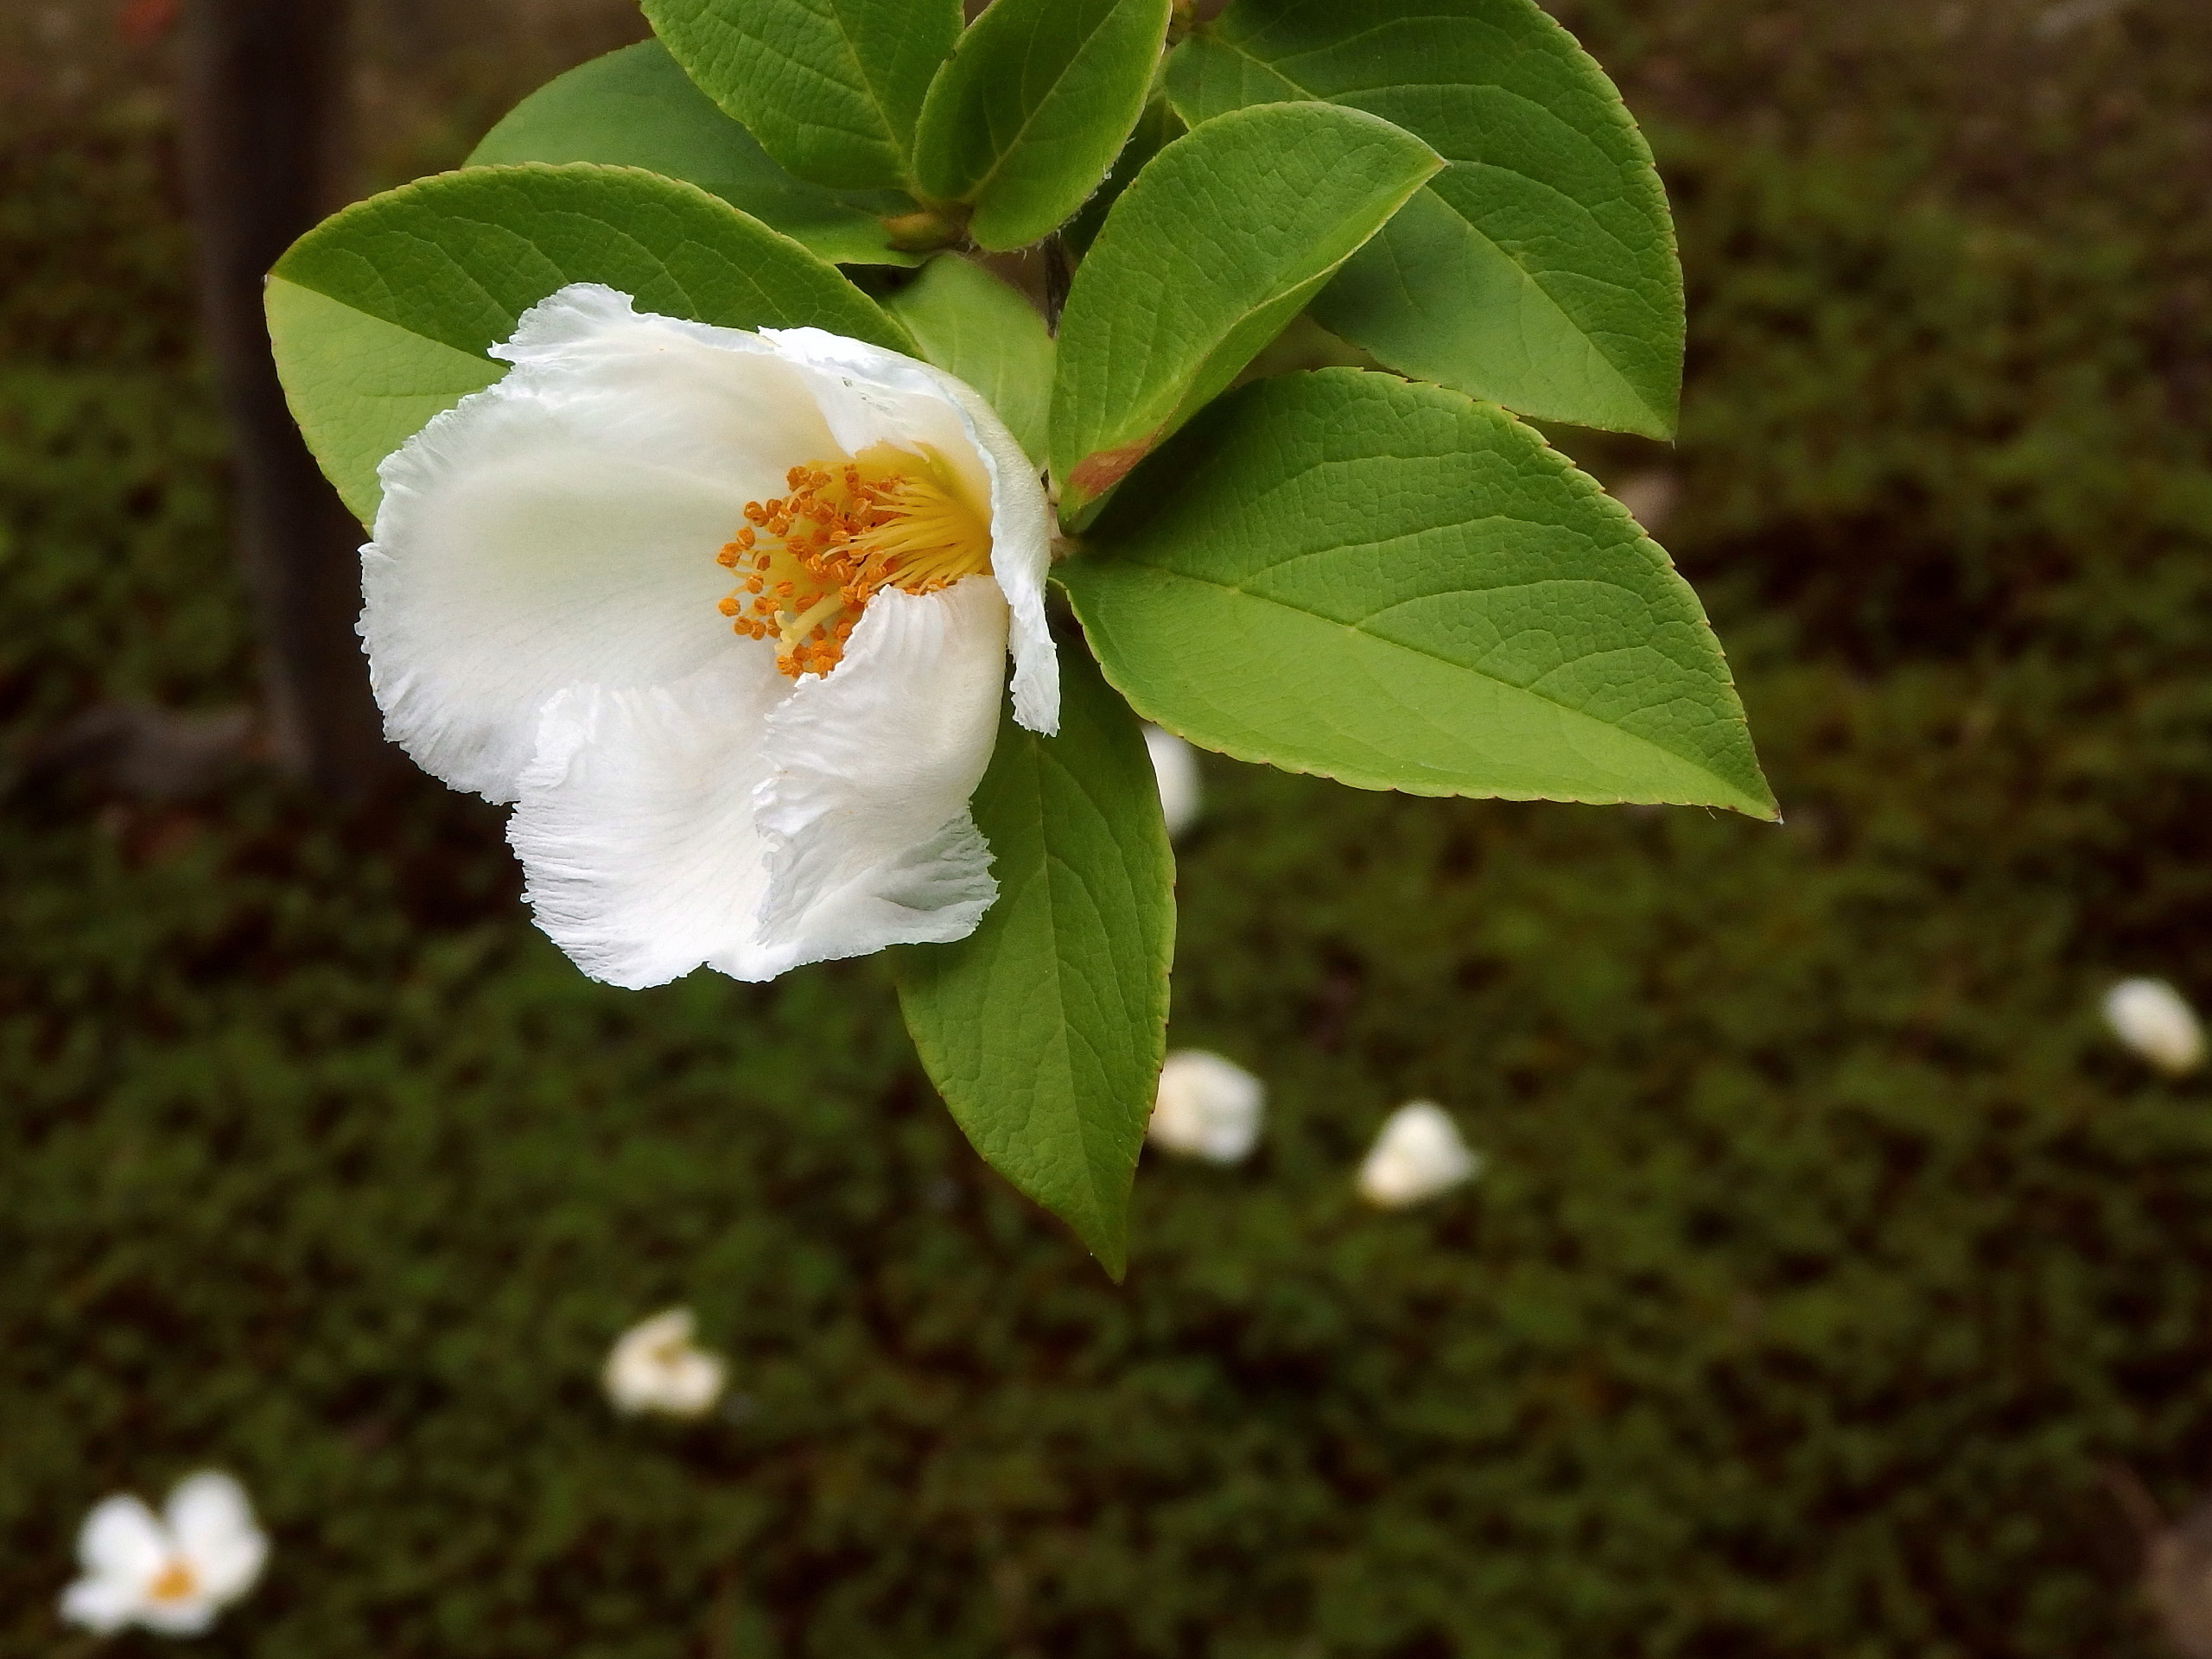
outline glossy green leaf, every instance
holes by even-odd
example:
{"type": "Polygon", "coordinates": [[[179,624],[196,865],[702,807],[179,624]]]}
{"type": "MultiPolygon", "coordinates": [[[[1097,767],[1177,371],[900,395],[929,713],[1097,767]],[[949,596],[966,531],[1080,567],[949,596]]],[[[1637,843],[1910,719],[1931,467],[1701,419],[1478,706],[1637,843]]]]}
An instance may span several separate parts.
{"type": "Polygon", "coordinates": [[[906,178],[915,124],[929,86],[959,33],[960,0],[645,0],[644,10],[660,40],[697,86],[726,111],[745,124],[771,156],[799,178],[836,189],[870,189],[899,186],[906,178]]]}
{"type": "Polygon", "coordinates": [[[1053,372],[1054,344],[1040,315],[1020,292],[975,264],[952,255],[933,259],[914,283],[887,302],[887,308],[907,328],[925,359],[981,391],[1040,470],[1044,463],[1046,418],[1053,372]]]}
{"type": "Polygon", "coordinates": [[[1265,105],[1219,118],[1169,144],[1138,175],[1115,206],[1074,278],[1062,318],[1052,415],[1051,455],[1064,518],[1072,525],[1148,451],[1226,385],[1440,165],[1420,140],[1381,118],[1324,104],[1265,105]]]}
{"type": "Polygon", "coordinates": [[[1605,72],[1532,0],[1236,0],[1220,18],[1177,48],[1169,67],[1169,95],[1192,124],[1259,102],[1321,99],[1382,115],[1430,143],[1448,165],[1325,289],[1314,308],[1319,321],[1391,366],[1543,418],[1664,437],[1674,431],[1683,345],[1682,291],[1670,216],[1648,148],[1605,72]]]}
{"type": "Polygon", "coordinates": [[[266,314],[289,405],[311,449],[347,507],[365,525],[373,519],[380,495],[376,467],[435,416],[499,378],[508,366],[480,353],[464,352],[279,277],[270,278],[265,294],[266,314]]]}
{"type": "Polygon", "coordinates": [[[342,498],[366,522],[379,496],[375,464],[435,413],[505,371],[484,353],[512,335],[522,312],[569,283],[600,282],[632,296],[643,310],[736,327],[815,326],[911,353],[915,346],[903,328],[836,271],[798,245],[696,187],[634,169],[580,164],[474,168],[426,179],[348,207],[301,238],[276,264],[270,288],[270,318],[277,367],[296,420],[342,498]]]}
{"type": "Polygon", "coordinates": [[[1385,374],[1338,369],[1254,382],[1216,404],[1144,466],[1107,508],[1081,556],[1057,568],[1107,676],[1143,715],[1209,749],[1353,784],[1423,794],[1703,804],[1776,816],[1723,657],[1692,590],[1624,510],[1529,428],[1491,404],[1385,374]]]}
{"type": "Polygon", "coordinates": [[[936,200],[973,204],[969,233],[983,248],[1007,251],[1038,241],[1074,214],[1103,179],[1139,119],[1159,59],[1168,18],[1170,0],[995,0],[968,30],[931,89],[915,141],[915,179],[921,191],[936,200]]]}
{"type": "Polygon", "coordinates": [[[1166,98],[1155,95],[1148,103],[1102,185],[1061,231],[1062,240],[1070,252],[1080,257],[1092,246],[1109,212],[1141,170],[1166,146],[1188,130],[1166,98]]]}
{"type": "Polygon", "coordinates": [[[1046,739],[1004,720],[989,770],[973,799],[974,816],[992,849],[1000,895],[971,938],[955,944],[906,947],[893,953],[905,1017],[925,1069],[977,1152],[1025,1193],[1062,1217],[1117,1280],[1124,1267],[1128,1198],[1163,1061],[1174,922],[1173,867],[1151,766],[1138,723],[1079,647],[1063,646],[1061,731],[1046,739]]]}
{"type": "Polygon", "coordinates": [[[800,243],[824,259],[842,263],[912,265],[919,257],[892,248],[881,220],[915,209],[900,192],[838,193],[801,181],[777,163],[747,130],[702,94],[658,41],[648,41],[607,54],[562,75],[530,96],[493,128],[468,158],[468,166],[585,162],[636,167],[698,185],[800,243]]]}

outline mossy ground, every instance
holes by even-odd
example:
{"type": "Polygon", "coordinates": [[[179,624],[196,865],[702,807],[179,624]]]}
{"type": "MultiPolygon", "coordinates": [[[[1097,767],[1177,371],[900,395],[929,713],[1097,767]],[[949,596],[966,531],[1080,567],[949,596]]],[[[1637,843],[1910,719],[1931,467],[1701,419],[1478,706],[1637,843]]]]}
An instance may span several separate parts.
{"type": "Polygon", "coordinates": [[[251,696],[251,643],[224,540],[219,435],[195,357],[159,114],[137,104],[0,149],[0,714],[13,781],[0,831],[8,935],[0,1001],[0,1654],[76,1652],[51,1611],[85,1508],[213,1462],[245,1478],[276,1535],[267,1583],[200,1649],[308,1656],[2122,1656],[2153,1650],[2101,1462],[2124,1463],[2177,1505],[2212,1473],[2212,1100],[2116,1052],[2093,1014],[2112,976],[2148,970],[2212,995],[2210,315],[2205,148],[2212,26],[2192,3],[1889,6],[1563,6],[1649,120],[1681,212],[1695,344],[1680,450],[1559,434],[1609,477],[1667,468],[1682,498],[1665,537],[1713,610],[1788,820],[1390,798],[1215,762],[1209,817],[1183,848],[1174,1042],[1217,1048],[1265,1073],[1274,1094],[1262,1153],[1230,1173],[1146,1160],[1122,1289],[973,1158],[914,1069],[875,965],[809,969],[764,991],[703,977],[641,995],[587,984],[525,923],[496,811],[410,779],[375,813],[345,821],[264,773],[185,806],[111,800],[31,765],[42,734],[103,700],[211,708],[251,696]],[[595,1369],[623,1325],[683,1300],[736,1367],[726,1409],[690,1428],[617,1421],[595,1369]],[[1347,1175],[1382,1114],[1415,1094],[1446,1102],[1491,1160],[1475,1188],[1402,1217],[1363,1211],[1347,1175]]]}

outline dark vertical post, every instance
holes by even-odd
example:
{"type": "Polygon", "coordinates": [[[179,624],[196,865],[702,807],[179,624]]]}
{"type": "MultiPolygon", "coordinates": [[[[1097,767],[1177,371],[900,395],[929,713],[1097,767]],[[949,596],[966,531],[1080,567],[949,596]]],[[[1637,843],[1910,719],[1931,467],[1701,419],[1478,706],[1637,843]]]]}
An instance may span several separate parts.
{"type": "Polygon", "coordinates": [[[363,535],[320,474],[289,416],[270,355],[263,311],[263,279],[271,263],[328,207],[344,128],[346,0],[187,0],[181,20],[183,162],[196,241],[201,313],[231,434],[236,535],[259,622],[270,716],[280,758],[334,798],[357,800],[370,790],[389,760],[353,626],[359,609],[358,549],[363,535]]]}

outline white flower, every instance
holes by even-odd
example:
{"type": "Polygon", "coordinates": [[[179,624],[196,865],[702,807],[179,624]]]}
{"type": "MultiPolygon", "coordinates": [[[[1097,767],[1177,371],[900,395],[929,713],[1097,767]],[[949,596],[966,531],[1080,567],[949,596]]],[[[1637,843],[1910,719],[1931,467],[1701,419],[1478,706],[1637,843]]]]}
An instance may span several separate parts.
{"type": "Polygon", "coordinates": [[[2120,1041],[2157,1068],[2176,1077],[2197,1068],[2204,1056],[2204,1038],[2198,1019],[2188,1002],[2164,980],[2139,977],[2123,980],[2112,986],[2103,1000],[2103,1018],[2120,1041]]]}
{"type": "Polygon", "coordinates": [[[1453,1120],[1433,1102],[1416,1101],[1400,1107],[1385,1122],[1358,1173],[1356,1183],[1360,1194],[1370,1203],[1383,1208],[1404,1208],[1422,1203],[1467,1180],[1479,1172],[1481,1160],[1466,1147],[1453,1120]]]}
{"type": "Polygon", "coordinates": [[[1171,1151],[1223,1164],[1236,1163],[1248,1155],[1255,1145],[1262,1122],[1265,1090],[1259,1078],[1219,1055],[1192,1049],[1168,1054],[1160,1072],[1155,1109],[1149,1122],[1148,1138],[1171,1151]]]}
{"type": "Polygon", "coordinates": [[[726,1386],[726,1366],[721,1357],[692,1345],[696,1324],[690,1308],[676,1308],[657,1314],[623,1333],[613,1348],[604,1366],[603,1384],[614,1404],[624,1412],[656,1412],[679,1417],[696,1417],[710,1410],[726,1386]]]}
{"type": "Polygon", "coordinates": [[[1202,783],[1195,751],[1185,740],[1148,723],[1142,728],[1156,779],[1166,829],[1171,837],[1180,836],[1199,817],[1203,804],[1202,783]]]}
{"type": "Polygon", "coordinates": [[[164,1636],[192,1636],[210,1629],[220,1608],[244,1595],[257,1580],[269,1547],[240,1485],[226,1474],[208,1471],[193,1475],[174,1488],[159,1518],[137,1496],[111,1496],[92,1510],[79,1535],[78,1553],[85,1575],[69,1586],[60,1600],[63,1619],[104,1635],[134,1623],[164,1636]]]}
{"type": "Polygon", "coordinates": [[[737,331],[638,313],[627,296],[589,284],[567,287],[528,312],[499,355],[515,365],[501,381],[439,416],[381,466],[385,494],[364,562],[363,636],[389,736],[448,784],[517,804],[509,831],[539,925],[590,976],[630,988],[664,982],[703,964],[743,979],[766,980],[801,963],[967,936],[997,892],[967,803],[991,754],[1011,650],[1014,717],[1038,732],[1058,728],[1058,670],[1042,608],[1050,513],[1035,470],[977,393],[925,364],[816,329],[737,331]]]}

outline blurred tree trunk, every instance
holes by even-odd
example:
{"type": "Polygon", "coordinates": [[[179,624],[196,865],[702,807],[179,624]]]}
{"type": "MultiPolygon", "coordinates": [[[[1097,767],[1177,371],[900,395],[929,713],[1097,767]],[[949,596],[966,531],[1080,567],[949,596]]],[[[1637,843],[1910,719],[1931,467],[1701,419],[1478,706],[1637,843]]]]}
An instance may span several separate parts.
{"type": "Polygon", "coordinates": [[[235,532],[257,612],[272,737],[281,760],[338,799],[364,797],[389,763],[353,625],[359,606],[358,549],[363,535],[321,474],[289,417],[272,364],[263,317],[263,277],[284,248],[326,212],[337,184],[343,135],[347,0],[186,0],[181,19],[183,158],[195,236],[201,313],[232,439],[235,532]]]}

